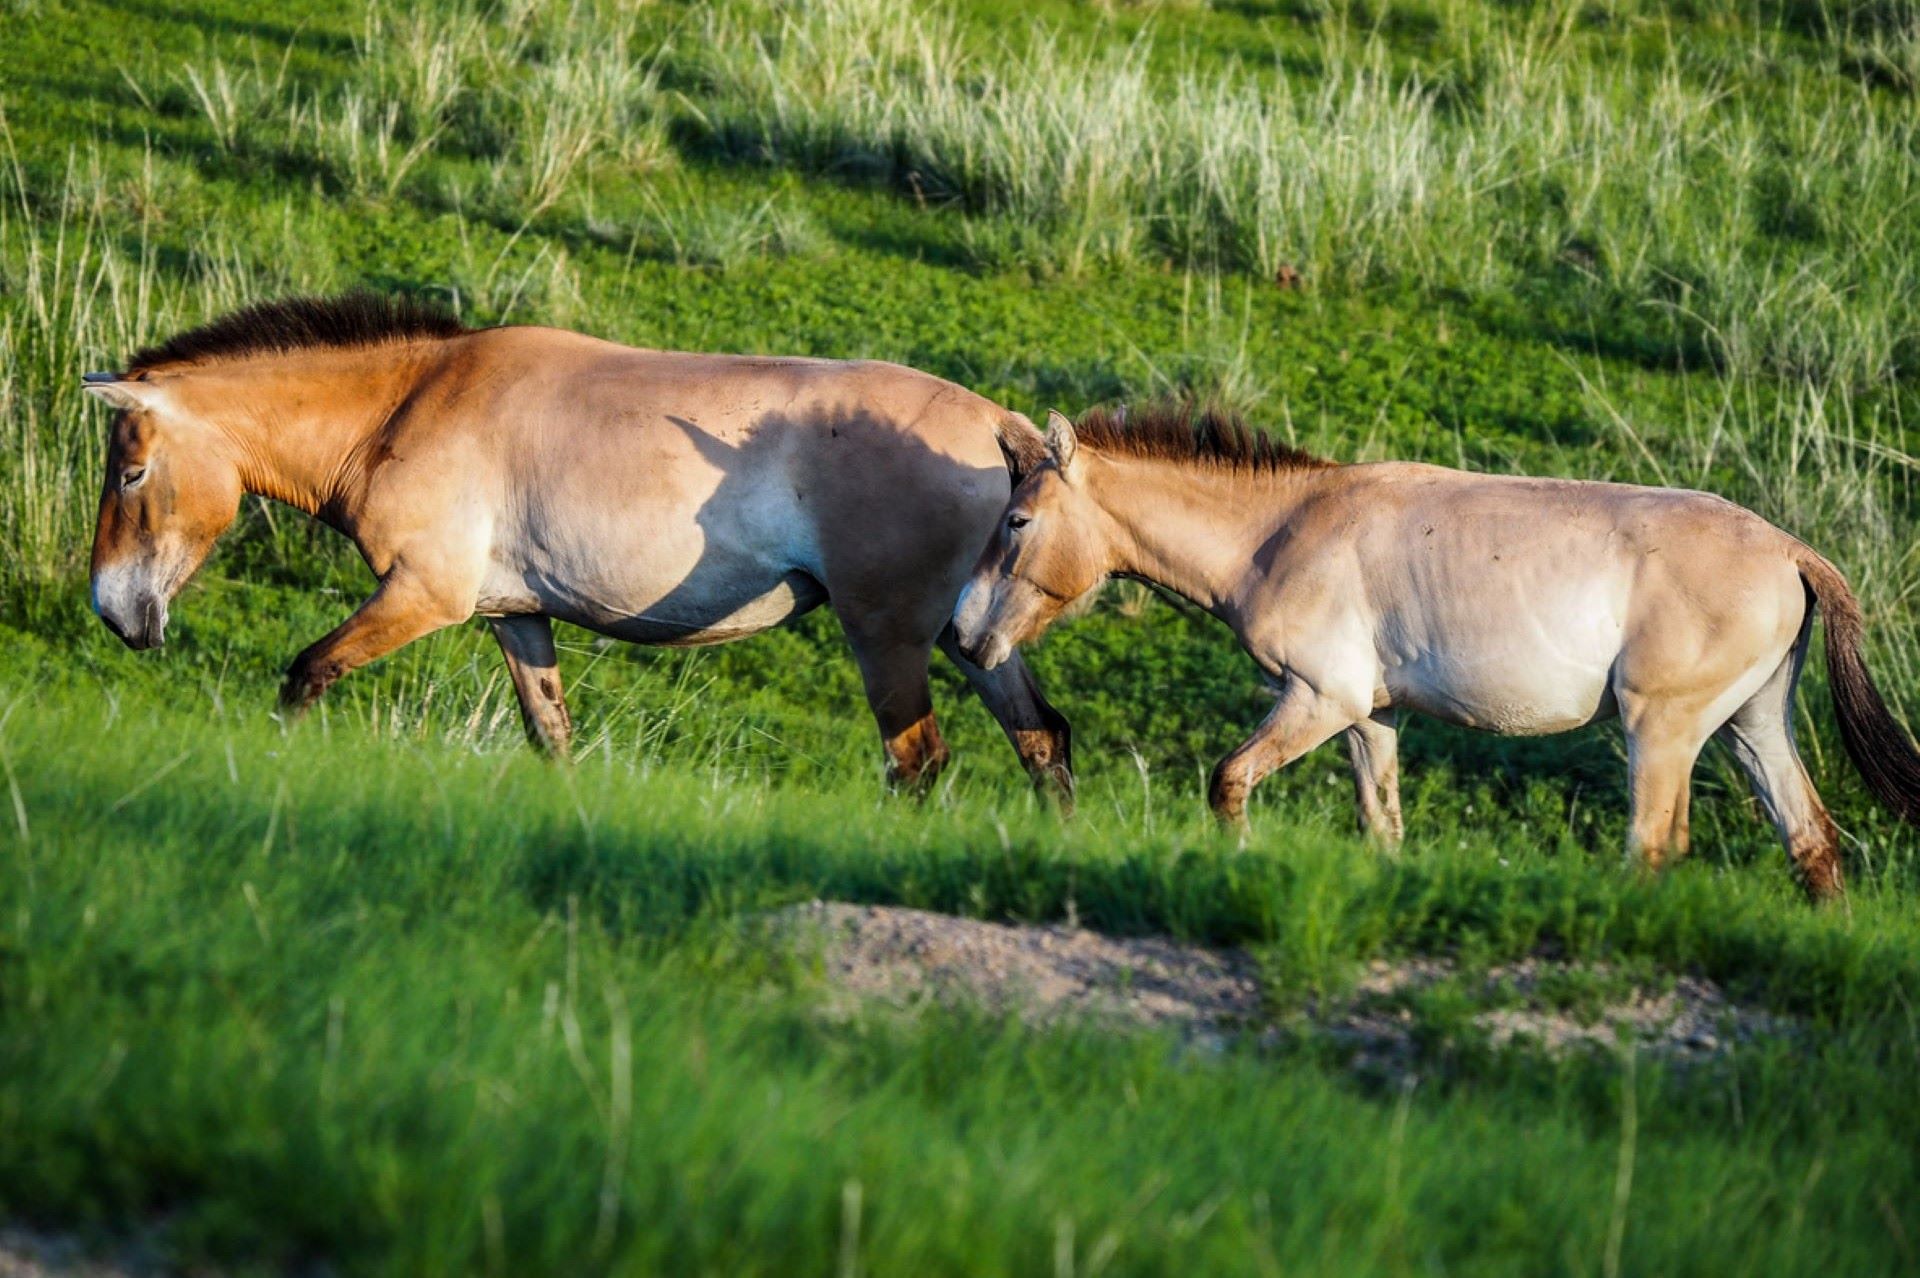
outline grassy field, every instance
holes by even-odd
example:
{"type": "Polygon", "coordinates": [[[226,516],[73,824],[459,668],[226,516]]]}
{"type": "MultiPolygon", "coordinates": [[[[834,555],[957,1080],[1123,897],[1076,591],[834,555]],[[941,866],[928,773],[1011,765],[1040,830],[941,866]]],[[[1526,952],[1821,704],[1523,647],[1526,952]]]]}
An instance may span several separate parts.
{"type": "Polygon", "coordinates": [[[1224,629],[1123,586],[1031,654],[1050,695],[1074,721],[1084,800],[1070,823],[1035,803],[997,731],[949,668],[935,678],[957,765],[924,806],[888,799],[857,677],[829,617],[705,652],[640,651],[562,635],[582,758],[569,772],[529,757],[492,640],[476,625],[432,637],[347,680],[295,730],[268,718],[280,669],[370,589],[352,548],[288,510],[253,503],[179,602],[164,651],[129,654],[86,611],[85,566],[107,422],[77,374],[249,299],[362,284],[435,296],[473,322],[550,321],[645,345],[903,359],[1032,413],[1173,390],[1229,401],[1278,434],[1323,453],[1704,487],[1749,504],[1838,561],[1866,601],[1872,664],[1895,704],[1920,711],[1915,419],[1920,393],[1920,11],[1908,0],[1722,0],[822,3],[115,3],[0,2],[0,1217],[109,1240],[150,1233],[173,1260],[247,1271],[317,1263],[346,1272],[1566,1273],[1897,1272],[1920,1266],[1920,840],[1871,804],[1841,754],[1816,662],[1802,692],[1803,749],[1848,835],[1849,901],[1809,910],[1729,761],[1711,751],[1698,774],[1693,858],[1657,882],[1623,868],[1625,789],[1617,732],[1510,743],[1416,722],[1404,736],[1409,845],[1386,861],[1352,837],[1343,759],[1326,749],[1265,783],[1244,846],[1201,819],[1204,771],[1258,721],[1266,700],[1224,629]],[[1422,1007],[1418,1073],[1384,1088],[1314,1043],[1205,1053],[1155,1034],[1121,1040],[955,1011],[823,1022],[818,965],[768,946],[758,915],[815,895],[1248,947],[1282,1020],[1380,956],[1449,955],[1467,970],[1542,952],[1648,974],[1699,973],[1807,1028],[1707,1067],[1496,1050],[1447,1007],[1422,1007]]]}

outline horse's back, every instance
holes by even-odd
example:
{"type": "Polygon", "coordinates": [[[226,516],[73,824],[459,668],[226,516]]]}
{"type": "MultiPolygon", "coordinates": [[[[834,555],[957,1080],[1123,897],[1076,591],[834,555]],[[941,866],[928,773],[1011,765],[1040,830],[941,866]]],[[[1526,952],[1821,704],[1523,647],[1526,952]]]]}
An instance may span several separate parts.
{"type": "Polygon", "coordinates": [[[1453,720],[1506,732],[1554,732],[1611,712],[1618,663],[1630,649],[1648,658],[1644,668],[1687,672],[1720,651],[1785,642],[1798,624],[1802,602],[1792,576],[1791,539],[1749,511],[1706,493],[1626,485],[1485,475],[1400,463],[1356,467],[1315,518],[1329,544],[1344,523],[1361,577],[1356,597],[1366,600],[1396,702],[1453,720]]]}
{"type": "Polygon", "coordinates": [[[472,452],[489,459],[499,475],[492,582],[485,602],[495,611],[541,611],[645,642],[713,642],[766,628],[832,596],[859,609],[927,594],[920,625],[949,605],[1010,489],[994,430],[1005,410],[949,382],[894,364],[649,351],[546,329],[504,329],[475,335],[450,373],[469,386],[498,388],[467,413],[480,438],[472,452]]]}

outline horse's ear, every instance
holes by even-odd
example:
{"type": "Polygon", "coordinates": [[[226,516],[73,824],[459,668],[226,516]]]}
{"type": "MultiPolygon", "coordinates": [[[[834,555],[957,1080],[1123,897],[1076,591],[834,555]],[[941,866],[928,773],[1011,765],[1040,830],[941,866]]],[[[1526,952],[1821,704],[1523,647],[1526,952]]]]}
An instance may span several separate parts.
{"type": "Polygon", "coordinates": [[[1046,437],[1048,449],[1056,465],[1064,473],[1069,469],[1077,452],[1078,444],[1076,433],[1070,420],[1057,410],[1049,410],[1046,437]]]}
{"type": "Polygon", "coordinates": [[[1049,455],[1045,440],[1041,433],[1024,414],[1009,410],[996,429],[996,436],[1013,483],[1016,487],[1037,468],[1048,460],[1049,455]]]}
{"type": "Polygon", "coordinates": [[[83,388],[116,409],[129,410],[145,408],[151,406],[154,388],[151,384],[128,380],[116,373],[88,373],[83,376],[83,388]]]}

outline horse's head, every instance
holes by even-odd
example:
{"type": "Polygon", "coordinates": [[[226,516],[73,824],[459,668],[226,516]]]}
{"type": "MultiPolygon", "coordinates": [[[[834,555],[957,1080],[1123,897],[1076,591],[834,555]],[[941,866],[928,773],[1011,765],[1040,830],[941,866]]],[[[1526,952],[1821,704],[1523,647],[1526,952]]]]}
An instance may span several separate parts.
{"type": "Polygon", "coordinates": [[[97,373],[86,376],[86,389],[117,409],[106,457],[106,469],[91,562],[91,603],[108,628],[134,649],[152,648],[163,642],[169,602],[200,565],[217,537],[235,520],[242,491],[239,470],[219,432],[197,418],[176,379],[97,373]]]}
{"type": "Polygon", "coordinates": [[[1050,456],[1020,483],[993,538],[959,600],[953,620],[960,650],[971,660],[990,670],[1005,660],[1015,647],[1037,637],[1076,601],[1099,585],[1109,575],[1111,520],[1085,489],[1073,425],[1061,414],[1051,412],[1046,437],[1050,456]]]}

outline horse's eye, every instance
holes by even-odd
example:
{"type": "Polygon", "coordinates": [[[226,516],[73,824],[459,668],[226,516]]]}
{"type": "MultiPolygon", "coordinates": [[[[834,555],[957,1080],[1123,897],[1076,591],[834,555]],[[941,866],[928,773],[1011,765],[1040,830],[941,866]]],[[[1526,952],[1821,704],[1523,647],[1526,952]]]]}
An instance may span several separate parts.
{"type": "Polygon", "coordinates": [[[1031,519],[1028,516],[1017,514],[1013,514],[1008,517],[1007,523],[1010,530],[1018,530],[1028,525],[1031,519]]]}
{"type": "Polygon", "coordinates": [[[147,466],[131,467],[123,472],[120,483],[123,490],[130,490],[138,485],[145,477],[147,473],[147,466]]]}

